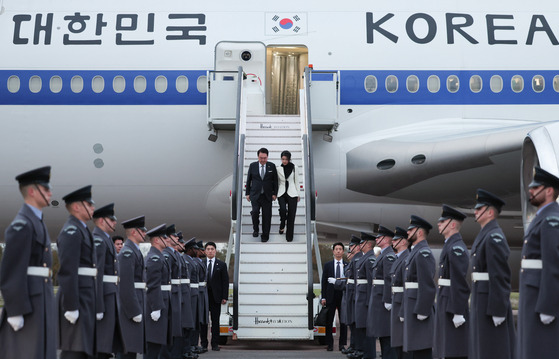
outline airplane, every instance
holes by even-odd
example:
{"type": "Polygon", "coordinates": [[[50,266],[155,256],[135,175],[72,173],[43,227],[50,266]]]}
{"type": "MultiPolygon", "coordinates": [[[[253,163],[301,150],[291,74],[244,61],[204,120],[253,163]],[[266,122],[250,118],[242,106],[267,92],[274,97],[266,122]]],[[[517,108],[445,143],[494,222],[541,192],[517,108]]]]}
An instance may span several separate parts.
{"type": "MultiPolygon", "coordinates": [[[[554,62],[558,55],[559,9],[555,2],[511,0],[503,8],[500,3],[477,0],[462,2],[323,1],[241,2],[218,1],[193,3],[175,0],[160,2],[130,1],[1,0],[0,5],[0,191],[3,199],[0,211],[0,232],[8,226],[22,201],[13,181],[16,174],[35,167],[52,164],[53,199],[45,215],[51,237],[55,238],[67,215],[61,197],[82,185],[92,184],[96,204],[116,203],[117,216],[121,220],[144,214],[149,224],[174,223],[187,235],[224,243],[229,235],[235,131],[208,127],[208,71],[259,68],[255,75],[265,96],[265,112],[271,114],[298,113],[293,94],[301,88],[304,67],[334,72],[338,77],[338,99],[325,105],[335,107],[336,119],[329,128],[312,131],[316,183],[318,236],[323,242],[347,241],[349,233],[374,231],[377,225],[406,226],[410,214],[417,214],[435,223],[445,202],[469,213],[462,232],[469,246],[479,230],[472,213],[476,188],[484,188],[502,197],[507,203],[499,221],[517,258],[522,244],[523,228],[531,210],[522,196],[521,176],[527,177],[544,156],[549,170],[559,174],[555,157],[550,152],[557,138],[556,123],[559,98],[559,71],[554,62]],[[548,134],[529,137],[537,128],[548,134]]],[[[442,245],[442,237],[433,230],[428,239],[435,245],[442,245]]]]}

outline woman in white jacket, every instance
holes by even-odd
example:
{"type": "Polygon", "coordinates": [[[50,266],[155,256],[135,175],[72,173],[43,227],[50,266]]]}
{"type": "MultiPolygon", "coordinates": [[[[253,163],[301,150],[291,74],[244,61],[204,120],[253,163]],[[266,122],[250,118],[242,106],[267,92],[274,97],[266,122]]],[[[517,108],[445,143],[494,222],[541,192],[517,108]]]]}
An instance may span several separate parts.
{"type": "Polygon", "coordinates": [[[298,170],[296,165],[291,162],[291,153],[286,150],[281,153],[281,168],[277,170],[278,176],[278,189],[277,196],[280,208],[279,207],[280,219],[280,226],[279,233],[283,234],[287,223],[286,239],[289,243],[293,240],[294,230],[294,223],[296,214],[297,204],[299,200],[299,191],[298,170]]]}

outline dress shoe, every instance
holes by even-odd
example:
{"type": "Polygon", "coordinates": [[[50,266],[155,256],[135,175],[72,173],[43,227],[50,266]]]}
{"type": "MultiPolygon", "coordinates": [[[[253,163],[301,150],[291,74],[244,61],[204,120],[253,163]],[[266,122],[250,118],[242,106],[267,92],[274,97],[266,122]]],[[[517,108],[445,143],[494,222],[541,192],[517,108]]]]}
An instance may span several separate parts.
{"type": "Polygon", "coordinates": [[[269,236],[265,235],[262,235],[261,237],[261,241],[263,242],[267,242],[269,240],[269,236]]]}
{"type": "Polygon", "coordinates": [[[188,353],[183,354],[182,359],[196,359],[198,358],[198,354],[192,352],[188,352],[188,353]]]}
{"type": "Polygon", "coordinates": [[[363,357],[364,353],[360,351],[355,351],[355,352],[346,355],[350,359],[361,359],[363,357]]]}
{"type": "Polygon", "coordinates": [[[340,346],[339,349],[339,351],[343,353],[344,354],[348,354],[343,352],[348,350],[344,347],[346,346],[340,346]]]}
{"type": "Polygon", "coordinates": [[[199,354],[202,354],[208,352],[208,351],[207,347],[200,347],[199,350],[199,354]]]}
{"type": "Polygon", "coordinates": [[[349,348],[343,348],[339,350],[343,353],[341,354],[349,354],[354,352],[356,350],[352,347],[347,347],[349,348]]]}
{"type": "Polygon", "coordinates": [[[284,232],[284,227],[280,227],[279,232],[279,234],[283,234],[284,232]]]}
{"type": "Polygon", "coordinates": [[[328,348],[327,346],[327,351],[333,351],[333,347],[329,346],[328,348]]]}
{"type": "Polygon", "coordinates": [[[252,235],[254,238],[258,237],[259,233],[258,231],[253,231],[252,235]]]}
{"type": "Polygon", "coordinates": [[[220,347],[218,346],[214,346],[216,347],[212,347],[212,351],[220,351],[220,347]]]}

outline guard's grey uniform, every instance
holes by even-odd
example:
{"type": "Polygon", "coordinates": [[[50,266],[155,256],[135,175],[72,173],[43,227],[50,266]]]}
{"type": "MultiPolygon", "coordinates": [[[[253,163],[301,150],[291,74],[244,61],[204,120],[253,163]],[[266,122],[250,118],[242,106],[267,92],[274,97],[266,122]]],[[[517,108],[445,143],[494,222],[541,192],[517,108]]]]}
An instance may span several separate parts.
{"type": "Polygon", "coordinates": [[[191,279],[190,272],[191,271],[190,264],[186,260],[184,254],[180,254],[179,257],[181,263],[181,321],[183,329],[190,329],[194,328],[194,321],[192,311],[191,300],[192,302],[191,296],[190,277],[191,279]]]}
{"type": "MultiPolygon", "coordinates": [[[[152,245],[145,260],[146,266],[146,282],[147,286],[146,297],[146,342],[164,345],[170,345],[172,341],[172,336],[169,330],[169,317],[172,313],[170,309],[170,300],[171,292],[162,286],[171,286],[171,266],[162,253],[152,245]],[[151,312],[161,310],[161,317],[155,322],[151,317],[151,312]]],[[[148,345],[148,353],[150,347],[148,345]]]]}
{"type": "Polygon", "coordinates": [[[402,306],[403,296],[404,280],[403,278],[406,260],[410,252],[409,250],[404,250],[393,263],[390,271],[391,281],[391,290],[393,291],[392,298],[392,307],[390,317],[391,329],[390,333],[391,339],[391,347],[403,347],[403,324],[400,320],[400,314],[402,306]]]}
{"type": "Polygon", "coordinates": [[[511,274],[508,259],[510,252],[509,247],[503,232],[495,219],[484,226],[476,238],[472,247],[470,260],[472,267],[472,272],[488,273],[488,280],[472,281],[470,305],[470,316],[469,359],[485,359],[514,358],[515,334],[510,299],[510,282],[511,274]],[[506,317],[505,321],[496,328],[491,316],[506,317]]]}
{"type": "Polygon", "coordinates": [[[182,292],[180,283],[181,279],[181,263],[179,257],[180,254],[176,251],[168,247],[163,250],[163,254],[170,266],[171,270],[171,274],[172,288],[170,301],[171,315],[169,319],[170,323],[171,333],[173,337],[182,337],[181,299],[182,292]]]}
{"type": "Polygon", "coordinates": [[[427,242],[424,240],[415,245],[411,252],[406,260],[404,272],[405,288],[404,292],[403,305],[401,309],[400,316],[404,318],[403,350],[408,352],[432,348],[434,327],[434,302],[436,293],[436,289],[434,281],[436,266],[435,260],[427,242]],[[427,319],[420,321],[417,317],[418,314],[427,316],[427,319]],[[410,288],[409,283],[417,283],[418,288],[410,288]]]}
{"type": "Polygon", "coordinates": [[[362,256],[360,260],[356,262],[355,271],[356,284],[355,299],[355,322],[356,328],[361,328],[365,329],[367,326],[367,308],[372,287],[372,282],[371,278],[367,276],[367,271],[371,272],[372,266],[375,260],[374,251],[370,250],[362,256]],[[360,284],[357,283],[362,280],[366,280],[368,283],[360,284]]]}
{"type": "Polygon", "coordinates": [[[347,305],[346,316],[346,320],[345,324],[350,325],[355,325],[355,272],[356,262],[358,262],[363,255],[363,252],[359,252],[354,255],[349,264],[347,268],[346,276],[348,280],[346,288],[346,301],[347,305]]]}
{"type": "Polygon", "coordinates": [[[386,309],[384,303],[392,303],[391,282],[390,269],[397,258],[391,246],[387,246],[377,258],[372,267],[372,294],[370,297],[368,308],[367,333],[367,337],[374,337],[378,338],[390,336],[390,312],[386,309]],[[379,284],[381,280],[385,284],[379,284]],[[378,284],[374,284],[376,279],[378,284]]]}
{"type": "Polygon", "coordinates": [[[141,252],[132,241],[127,239],[118,256],[120,271],[120,280],[119,289],[120,305],[119,316],[123,337],[123,342],[124,352],[135,353],[143,353],[145,344],[144,340],[145,312],[145,289],[135,288],[135,283],[145,283],[145,276],[144,259],[141,252]],[[142,321],[139,323],[134,322],[132,318],[142,313],[142,321]]]}
{"type": "Polygon", "coordinates": [[[522,261],[531,260],[541,261],[541,269],[528,267],[539,267],[538,262],[531,266],[526,262],[520,272],[520,295],[518,319],[518,353],[519,358],[556,358],[559,354],[559,308],[558,304],[559,292],[559,205],[555,201],[543,209],[533,220],[526,235],[522,252],[522,261]],[[545,325],[540,321],[540,313],[555,316],[555,320],[549,324],[545,325]]]}
{"type": "Polygon", "coordinates": [[[3,358],[10,359],[22,358],[37,359],[56,359],[56,307],[54,301],[52,282],[50,273],[46,276],[28,275],[28,267],[42,267],[50,270],[52,266],[51,242],[43,222],[36,216],[28,205],[24,204],[9,227],[5,230],[5,249],[1,267],[0,287],[5,303],[4,309],[0,315],[0,346],[3,358]],[[7,321],[7,316],[24,315],[24,327],[15,333],[7,321]]]}
{"type": "Polygon", "coordinates": [[[95,227],[93,231],[94,242],[96,248],[98,273],[97,280],[97,304],[96,313],[103,313],[103,319],[97,321],[96,331],[97,339],[96,337],[97,351],[100,353],[114,353],[120,351],[122,346],[120,328],[117,324],[118,316],[117,294],[118,290],[118,280],[115,282],[109,279],[119,278],[118,263],[116,249],[110,236],[99,228],[95,227]]]}
{"type": "Polygon", "coordinates": [[[60,268],[58,274],[59,290],[57,294],[58,299],[59,335],[59,348],[64,351],[82,352],[93,356],[96,350],[95,343],[96,309],[96,276],[78,275],[79,268],[95,269],[97,260],[93,236],[85,224],[71,215],[66,222],[58,237],[58,251],[60,263],[60,268]],[[64,316],[64,312],[79,310],[79,319],[72,325],[64,316]]]}
{"type": "Polygon", "coordinates": [[[468,333],[469,321],[468,300],[470,295],[470,291],[467,280],[467,275],[469,267],[469,253],[460,233],[456,233],[446,240],[440,255],[439,266],[439,283],[437,295],[437,304],[433,352],[433,356],[437,358],[460,357],[467,357],[468,353],[468,333]],[[464,316],[466,322],[456,329],[452,319],[455,314],[464,316]],[[449,284],[445,281],[450,280],[450,286],[440,284],[449,284]]]}
{"type": "Polygon", "coordinates": [[[194,258],[194,262],[198,265],[198,278],[200,286],[199,289],[199,319],[201,325],[208,324],[209,309],[207,289],[206,282],[206,271],[207,269],[200,258],[194,258]]]}

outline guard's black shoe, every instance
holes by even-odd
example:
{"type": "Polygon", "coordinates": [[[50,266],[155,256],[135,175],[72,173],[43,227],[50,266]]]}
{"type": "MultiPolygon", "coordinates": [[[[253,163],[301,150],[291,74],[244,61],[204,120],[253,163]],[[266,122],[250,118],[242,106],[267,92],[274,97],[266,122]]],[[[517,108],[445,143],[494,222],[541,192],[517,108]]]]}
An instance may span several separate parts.
{"type": "Polygon", "coordinates": [[[208,351],[207,347],[202,347],[200,348],[199,349],[199,354],[202,354],[207,352],[208,351]]]}
{"type": "Polygon", "coordinates": [[[220,351],[220,347],[218,346],[214,346],[213,348],[212,346],[212,351],[220,351]]]}
{"type": "Polygon", "coordinates": [[[258,231],[253,231],[252,237],[253,236],[254,238],[258,237],[259,233],[258,231]]]}
{"type": "Polygon", "coordinates": [[[355,351],[355,352],[346,355],[350,359],[360,359],[362,358],[364,353],[360,351],[355,351]]]}
{"type": "Polygon", "coordinates": [[[349,354],[354,352],[354,348],[350,347],[346,348],[343,348],[339,350],[343,353],[341,354],[349,354]]]}
{"type": "Polygon", "coordinates": [[[340,346],[339,349],[339,351],[345,354],[348,354],[343,352],[345,351],[343,350],[348,350],[344,347],[346,346],[340,346]]]}
{"type": "Polygon", "coordinates": [[[327,351],[333,351],[333,347],[329,346],[328,348],[327,346],[327,351]]]}

